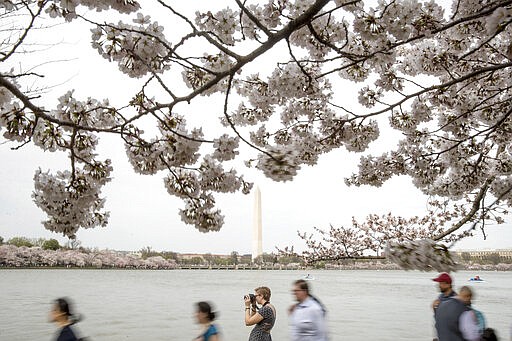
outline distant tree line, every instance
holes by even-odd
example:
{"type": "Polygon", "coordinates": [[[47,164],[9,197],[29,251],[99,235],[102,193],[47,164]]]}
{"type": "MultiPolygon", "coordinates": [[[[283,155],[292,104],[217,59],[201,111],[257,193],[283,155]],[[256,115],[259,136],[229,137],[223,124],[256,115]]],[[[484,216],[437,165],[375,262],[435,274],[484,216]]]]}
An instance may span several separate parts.
{"type": "Polygon", "coordinates": [[[175,262],[180,265],[209,266],[235,266],[241,264],[251,264],[270,265],[283,264],[281,265],[295,264],[304,265],[303,259],[297,256],[281,256],[275,253],[264,253],[260,256],[252,260],[252,256],[249,254],[240,255],[237,251],[233,251],[228,255],[214,255],[210,253],[198,254],[190,258],[184,257],[179,253],[170,251],[163,251],[159,252],[154,250],[149,246],[143,248],[139,251],[143,259],[150,257],[160,256],[165,259],[177,261],[175,262]]]}
{"type": "Polygon", "coordinates": [[[179,253],[171,251],[157,251],[148,246],[144,247],[137,252],[131,252],[100,250],[81,246],[80,240],[72,239],[62,245],[55,239],[16,237],[4,241],[4,237],[0,237],[0,266],[76,266],[81,267],[85,266],[100,267],[143,267],[158,268],[162,266],[166,268],[180,266],[212,266],[261,265],[287,265],[292,264],[304,266],[303,260],[297,256],[283,256],[273,253],[265,253],[253,260],[250,254],[241,255],[237,251],[233,251],[228,255],[198,254],[191,257],[185,257],[179,253]],[[135,260],[140,257],[141,263],[135,260]]]}
{"type": "MultiPolygon", "coordinates": [[[[56,239],[14,237],[7,240],[0,236],[0,266],[73,266],[147,268],[172,268],[182,266],[201,266],[216,267],[246,265],[262,265],[266,266],[289,265],[306,266],[304,259],[298,256],[286,255],[279,253],[265,253],[253,260],[250,254],[241,255],[237,251],[233,251],[228,255],[199,254],[188,257],[174,251],[154,251],[150,246],[144,247],[137,252],[102,251],[95,249],[82,247],[79,240],[70,240],[62,246],[56,239]]],[[[499,265],[512,264],[512,257],[501,256],[499,252],[492,252],[473,255],[467,251],[454,255],[455,261],[465,267],[487,265],[495,266],[499,265]]],[[[367,268],[380,267],[389,261],[380,260],[376,263],[368,260],[345,259],[332,262],[320,261],[308,265],[316,269],[335,268],[349,268],[353,266],[367,268]]]]}
{"type": "Polygon", "coordinates": [[[0,267],[14,268],[27,267],[55,267],[78,268],[114,268],[137,269],[172,269],[177,268],[176,262],[172,260],[167,260],[159,256],[151,257],[144,259],[132,253],[126,253],[109,250],[93,250],[80,247],[74,249],[62,247],[56,250],[48,249],[44,249],[40,246],[35,246],[29,247],[26,245],[17,246],[12,244],[2,244],[0,247],[0,267]]]}
{"type": "Polygon", "coordinates": [[[34,247],[39,247],[45,250],[57,250],[62,248],[67,249],[74,249],[79,242],[74,240],[70,240],[66,245],[61,246],[59,242],[55,239],[34,238],[18,237],[14,237],[8,240],[4,244],[4,238],[0,236],[0,245],[6,244],[11,245],[18,247],[24,246],[29,248],[34,247]]]}

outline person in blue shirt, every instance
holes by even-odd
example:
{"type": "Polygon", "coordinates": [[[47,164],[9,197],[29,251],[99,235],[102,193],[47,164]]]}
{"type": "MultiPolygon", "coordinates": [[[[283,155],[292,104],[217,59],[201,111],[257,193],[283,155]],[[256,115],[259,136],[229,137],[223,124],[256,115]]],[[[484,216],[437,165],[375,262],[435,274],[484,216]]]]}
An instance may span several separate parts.
{"type": "Polygon", "coordinates": [[[200,335],[196,337],[193,341],[220,341],[219,331],[217,327],[213,322],[216,316],[216,313],[212,311],[211,305],[207,302],[200,302],[196,303],[196,320],[201,326],[202,331],[201,331],[200,335]]]}

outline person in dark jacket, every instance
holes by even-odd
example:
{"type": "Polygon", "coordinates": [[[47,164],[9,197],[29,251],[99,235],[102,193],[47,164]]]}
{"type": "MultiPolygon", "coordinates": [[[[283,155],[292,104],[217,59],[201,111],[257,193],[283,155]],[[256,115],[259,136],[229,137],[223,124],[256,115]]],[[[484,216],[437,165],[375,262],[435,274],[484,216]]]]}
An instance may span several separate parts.
{"type": "Polygon", "coordinates": [[[437,308],[435,314],[435,325],[437,333],[437,337],[439,341],[480,341],[480,335],[477,322],[474,314],[470,307],[466,305],[460,296],[456,296],[441,303],[437,308]]]}
{"type": "Polygon", "coordinates": [[[79,340],[71,326],[79,320],[72,314],[70,306],[68,299],[63,298],[59,298],[55,300],[50,313],[50,318],[51,322],[55,322],[60,328],[55,341],[77,341],[79,340]]]}
{"type": "Polygon", "coordinates": [[[432,280],[437,282],[439,286],[440,295],[437,297],[432,304],[432,307],[435,313],[436,310],[441,303],[450,299],[457,295],[455,291],[453,290],[452,285],[453,281],[451,277],[448,273],[442,273],[437,277],[432,280]]]}

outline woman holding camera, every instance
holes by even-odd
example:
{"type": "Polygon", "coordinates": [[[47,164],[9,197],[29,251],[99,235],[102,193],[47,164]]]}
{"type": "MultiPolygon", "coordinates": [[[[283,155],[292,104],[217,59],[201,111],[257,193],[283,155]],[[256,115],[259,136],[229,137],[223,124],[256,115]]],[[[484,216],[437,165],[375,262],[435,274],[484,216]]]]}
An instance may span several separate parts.
{"type": "Polygon", "coordinates": [[[246,326],[250,326],[255,325],[249,337],[249,341],[270,341],[272,340],[270,332],[276,320],[276,311],[274,306],[270,302],[271,290],[267,287],[257,287],[254,295],[247,295],[244,297],[245,307],[245,322],[246,326]],[[261,308],[257,308],[259,304],[261,308]]]}

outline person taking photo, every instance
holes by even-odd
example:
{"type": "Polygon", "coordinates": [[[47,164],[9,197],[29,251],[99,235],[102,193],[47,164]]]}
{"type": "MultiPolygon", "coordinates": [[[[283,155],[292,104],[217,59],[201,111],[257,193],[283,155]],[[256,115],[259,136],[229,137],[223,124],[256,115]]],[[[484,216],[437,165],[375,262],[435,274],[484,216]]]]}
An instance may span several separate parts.
{"type": "Polygon", "coordinates": [[[271,290],[267,287],[262,286],[255,289],[254,299],[252,300],[250,295],[244,296],[245,310],[245,322],[246,326],[250,326],[255,325],[250,334],[249,341],[272,341],[271,332],[276,320],[276,310],[274,306],[270,304],[271,290]]]}

